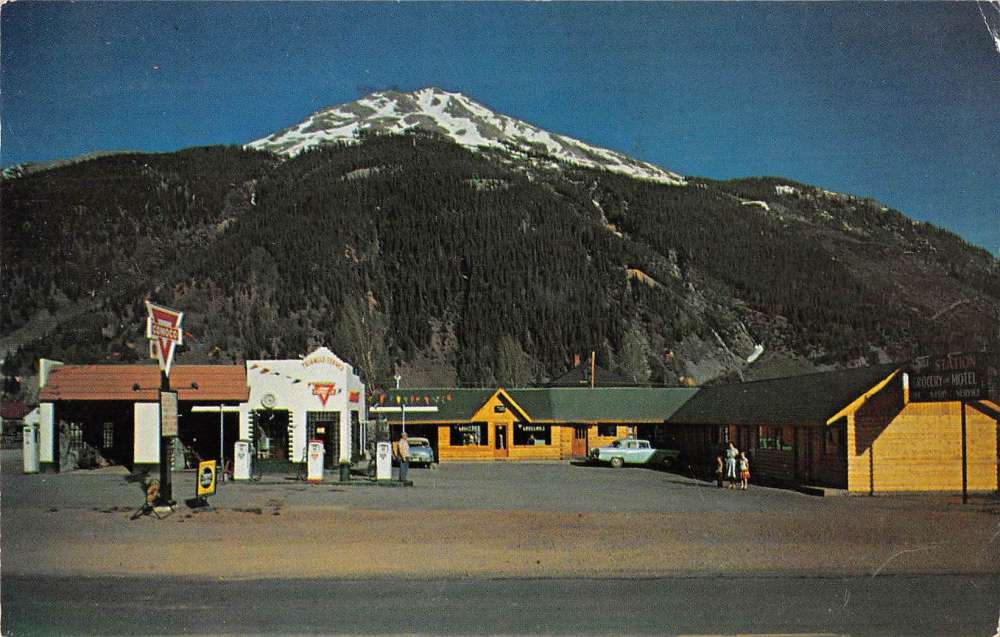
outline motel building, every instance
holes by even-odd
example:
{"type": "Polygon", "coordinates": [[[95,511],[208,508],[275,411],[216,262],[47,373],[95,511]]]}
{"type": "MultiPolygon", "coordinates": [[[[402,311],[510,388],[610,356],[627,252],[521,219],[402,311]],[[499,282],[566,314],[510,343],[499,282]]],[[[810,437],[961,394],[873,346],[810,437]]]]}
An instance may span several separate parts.
{"type": "Polygon", "coordinates": [[[565,460],[585,457],[587,450],[629,435],[649,440],[657,447],[681,450],[680,470],[710,477],[715,456],[730,440],[751,459],[752,482],[788,487],[840,491],[858,495],[922,492],[956,493],[963,491],[963,465],[968,492],[996,493],[1000,484],[998,421],[1000,409],[995,396],[962,401],[909,391],[910,368],[879,366],[701,388],[555,387],[532,389],[504,389],[419,388],[391,390],[373,395],[369,415],[387,421],[394,441],[404,429],[411,436],[427,437],[439,462],[484,461],[565,460]],[[963,409],[966,435],[963,454],[963,409]]]}
{"type": "Polygon", "coordinates": [[[703,388],[670,417],[671,435],[677,448],[707,475],[716,454],[730,441],[750,457],[752,482],[833,489],[859,495],[917,492],[961,492],[963,488],[963,408],[965,413],[965,473],[968,492],[997,492],[1000,481],[998,456],[1000,405],[993,399],[957,400],[916,395],[908,386],[912,371],[894,366],[877,366],[703,388]]]}
{"type": "Polygon", "coordinates": [[[566,460],[585,457],[590,449],[629,435],[643,435],[664,427],[669,417],[698,391],[691,388],[651,388],[629,387],[553,388],[503,389],[416,388],[392,390],[374,395],[369,418],[386,419],[394,442],[404,429],[409,435],[428,438],[439,462],[474,461],[566,460]]]}
{"type": "MultiPolygon", "coordinates": [[[[173,365],[170,375],[170,389],[178,393],[178,437],[174,449],[173,468],[181,468],[198,459],[232,459],[236,441],[249,440],[265,469],[282,470],[291,464],[304,462],[307,440],[318,439],[324,442],[326,467],[359,458],[365,433],[365,388],[351,366],[323,346],[302,359],[287,360],[252,360],[240,365],[173,365]]],[[[39,366],[39,460],[43,472],[108,463],[126,466],[131,472],[152,471],[159,466],[160,373],[157,365],[73,365],[42,359],[39,366]]]]}

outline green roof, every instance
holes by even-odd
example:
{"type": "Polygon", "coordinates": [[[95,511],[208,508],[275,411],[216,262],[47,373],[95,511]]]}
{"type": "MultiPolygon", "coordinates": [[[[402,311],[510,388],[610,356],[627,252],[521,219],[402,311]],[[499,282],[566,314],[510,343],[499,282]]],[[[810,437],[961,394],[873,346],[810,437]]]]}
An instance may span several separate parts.
{"type": "MultiPolygon", "coordinates": [[[[505,390],[532,421],[581,422],[613,421],[631,423],[665,421],[699,390],[692,388],[632,388],[546,388],[505,390]]],[[[492,389],[418,388],[391,390],[375,397],[373,406],[393,407],[402,404],[408,407],[436,407],[438,411],[430,413],[418,412],[407,413],[407,422],[427,422],[469,421],[497,390],[492,389]]],[[[374,410],[371,415],[384,415],[391,422],[399,422],[401,418],[400,410],[381,414],[374,410]]]]}
{"type": "Polygon", "coordinates": [[[851,369],[703,388],[672,416],[671,422],[681,424],[775,426],[794,425],[825,425],[828,420],[885,379],[897,369],[894,365],[883,365],[874,367],[851,369]]]}

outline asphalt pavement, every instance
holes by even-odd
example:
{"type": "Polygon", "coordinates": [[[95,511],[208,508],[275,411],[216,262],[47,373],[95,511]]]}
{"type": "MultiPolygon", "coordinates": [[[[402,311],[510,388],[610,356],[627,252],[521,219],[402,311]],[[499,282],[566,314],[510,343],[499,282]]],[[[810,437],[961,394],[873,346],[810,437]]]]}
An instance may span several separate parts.
{"type": "Polygon", "coordinates": [[[37,635],[121,635],[202,634],[225,635],[289,634],[408,634],[412,635],[513,634],[604,635],[707,635],[766,634],[990,636],[997,632],[1000,577],[942,576],[839,578],[778,576],[763,578],[693,577],[685,578],[395,579],[196,580],[171,578],[18,578],[3,583],[3,634],[21,637],[37,635]]]}

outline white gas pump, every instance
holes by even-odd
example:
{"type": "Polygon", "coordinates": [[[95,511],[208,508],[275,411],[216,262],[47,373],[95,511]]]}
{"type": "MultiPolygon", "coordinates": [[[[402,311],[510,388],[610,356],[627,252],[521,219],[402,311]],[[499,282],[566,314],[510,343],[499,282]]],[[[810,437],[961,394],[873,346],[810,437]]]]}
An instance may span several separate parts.
{"type": "Polygon", "coordinates": [[[322,440],[309,440],[307,450],[307,480],[311,482],[321,481],[323,477],[324,451],[324,446],[322,440]]]}
{"type": "Polygon", "coordinates": [[[37,422],[23,425],[23,470],[25,474],[38,473],[40,470],[40,461],[39,428],[37,422]]]}
{"type": "Polygon", "coordinates": [[[250,480],[250,474],[251,459],[250,456],[250,442],[246,440],[239,440],[234,445],[234,453],[233,476],[233,480],[250,480]]]}
{"type": "Polygon", "coordinates": [[[382,441],[377,443],[376,454],[376,480],[391,480],[392,452],[391,442],[382,441]]]}

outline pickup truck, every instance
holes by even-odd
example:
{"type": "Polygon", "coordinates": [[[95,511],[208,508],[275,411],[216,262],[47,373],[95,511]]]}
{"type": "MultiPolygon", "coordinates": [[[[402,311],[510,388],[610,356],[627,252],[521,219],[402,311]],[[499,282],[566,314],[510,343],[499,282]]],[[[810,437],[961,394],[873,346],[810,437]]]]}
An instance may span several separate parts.
{"type": "Polygon", "coordinates": [[[679,451],[673,450],[664,450],[652,448],[649,441],[632,438],[624,438],[613,441],[611,445],[591,449],[587,459],[592,463],[606,463],[615,468],[620,468],[627,464],[651,466],[665,468],[670,466],[679,456],[679,451]]]}

